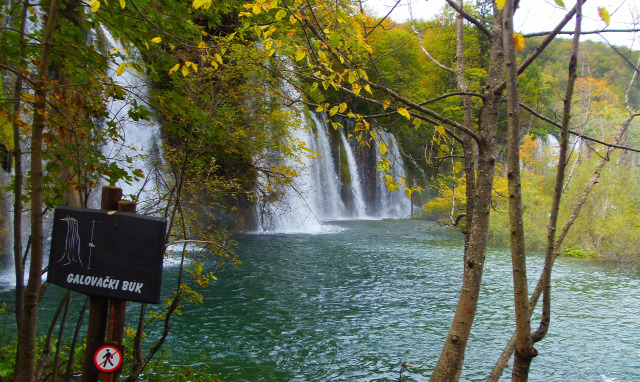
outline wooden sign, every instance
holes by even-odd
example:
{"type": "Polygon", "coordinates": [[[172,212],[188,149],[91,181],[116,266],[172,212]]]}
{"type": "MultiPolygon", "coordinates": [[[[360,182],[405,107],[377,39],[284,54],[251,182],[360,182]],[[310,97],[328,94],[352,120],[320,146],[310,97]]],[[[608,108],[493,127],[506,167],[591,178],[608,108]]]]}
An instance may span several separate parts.
{"type": "Polygon", "coordinates": [[[123,212],[63,207],[55,209],[47,281],[65,288],[87,294],[138,302],[159,303],[166,227],[165,219],[123,212]]]}

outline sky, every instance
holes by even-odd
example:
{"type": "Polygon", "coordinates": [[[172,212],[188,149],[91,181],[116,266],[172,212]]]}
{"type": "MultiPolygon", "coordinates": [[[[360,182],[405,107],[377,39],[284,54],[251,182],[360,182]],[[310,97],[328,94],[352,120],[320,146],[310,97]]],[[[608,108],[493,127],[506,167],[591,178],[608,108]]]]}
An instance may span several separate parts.
{"type": "MultiPolygon", "coordinates": [[[[582,31],[600,30],[604,28],[611,29],[619,29],[640,28],[640,0],[591,0],[585,2],[583,6],[583,20],[582,31]],[[611,15],[611,25],[607,27],[598,14],[598,7],[604,7],[611,15]]],[[[520,0],[519,8],[515,14],[514,26],[516,31],[524,34],[536,32],[551,31],[575,3],[570,0],[565,0],[566,9],[558,7],[554,0],[520,0]]],[[[431,19],[440,12],[446,3],[444,0],[401,0],[400,4],[393,12],[390,17],[395,21],[402,22],[409,19],[409,12],[408,1],[411,1],[411,6],[414,18],[431,19]]],[[[610,42],[615,45],[624,45],[640,51],[640,32],[630,33],[622,33],[610,32],[602,35],[610,42]]],[[[365,4],[379,16],[385,15],[397,0],[364,0],[365,4]]],[[[583,37],[596,41],[602,41],[602,37],[595,35],[586,35],[583,37]]],[[[575,22],[569,22],[563,30],[574,30],[575,22]]]]}

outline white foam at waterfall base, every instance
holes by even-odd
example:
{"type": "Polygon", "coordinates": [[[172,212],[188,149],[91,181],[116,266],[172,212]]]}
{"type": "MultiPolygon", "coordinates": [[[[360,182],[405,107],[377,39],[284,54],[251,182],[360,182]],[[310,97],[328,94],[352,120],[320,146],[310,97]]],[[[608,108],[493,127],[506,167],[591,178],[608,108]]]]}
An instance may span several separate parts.
{"type": "MultiPolygon", "coordinates": [[[[103,150],[104,154],[113,161],[117,161],[120,167],[142,171],[143,177],[135,179],[129,183],[121,181],[116,185],[122,189],[124,195],[135,195],[142,205],[154,197],[157,185],[151,175],[156,169],[154,164],[158,164],[162,156],[160,150],[160,129],[154,118],[148,121],[143,119],[135,120],[130,117],[129,113],[133,102],[143,105],[147,103],[149,87],[144,74],[133,70],[129,67],[119,76],[115,73],[118,66],[124,62],[141,61],[139,51],[134,47],[130,47],[126,50],[128,57],[124,57],[125,48],[122,43],[114,38],[106,28],[101,29],[109,45],[109,51],[119,49],[120,51],[114,55],[107,70],[107,75],[111,77],[115,83],[125,89],[126,95],[122,100],[111,98],[108,103],[109,118],[117,124],[119,131],[122,136],[122,141],[110,142],[103,150]]],[[[140,203],[137,211],[141,210],[140,203]]]]}

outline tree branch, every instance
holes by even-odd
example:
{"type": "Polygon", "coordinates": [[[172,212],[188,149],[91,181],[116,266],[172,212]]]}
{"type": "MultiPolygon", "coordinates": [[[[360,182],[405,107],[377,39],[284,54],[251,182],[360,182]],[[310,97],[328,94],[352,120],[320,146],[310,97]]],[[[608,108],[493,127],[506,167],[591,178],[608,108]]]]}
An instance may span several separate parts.
{"type": "Polygon", "coordinates": [[[460,14],[466,19],[473,24],[484,34],[491,40],[493,38],[490,32],[484,24],[483,24],[473,16],[460,7],[454,2],[451,0],[445,0],[454,10],[460,14]]]}

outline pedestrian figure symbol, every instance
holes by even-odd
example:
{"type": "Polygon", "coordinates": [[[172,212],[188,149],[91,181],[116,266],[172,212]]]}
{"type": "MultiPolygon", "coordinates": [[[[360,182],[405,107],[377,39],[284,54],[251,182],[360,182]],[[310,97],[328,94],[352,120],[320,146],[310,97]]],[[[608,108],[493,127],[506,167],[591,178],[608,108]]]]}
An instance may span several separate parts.
{"type": "Polygon", "coordinates": [[[109,373],[114,372],[119,370],[122,365],[123,358],[122,353],[121,346],[117,345],[106,345],[99,348],[96,352],[94,356],[94,364],[99,371],[109,373]]]}
{"type": "Polygon", "coordinates": [[[102,364],[102,368],[106,368],[107,361],[110,365],[111,366],[113,366],[113,362],[112,364],[111,359],[113,356],[113,354],[111,353],[109,348],[107,348],[105,353],[102,358],[107,360],[105,360],[102,364]]]}

